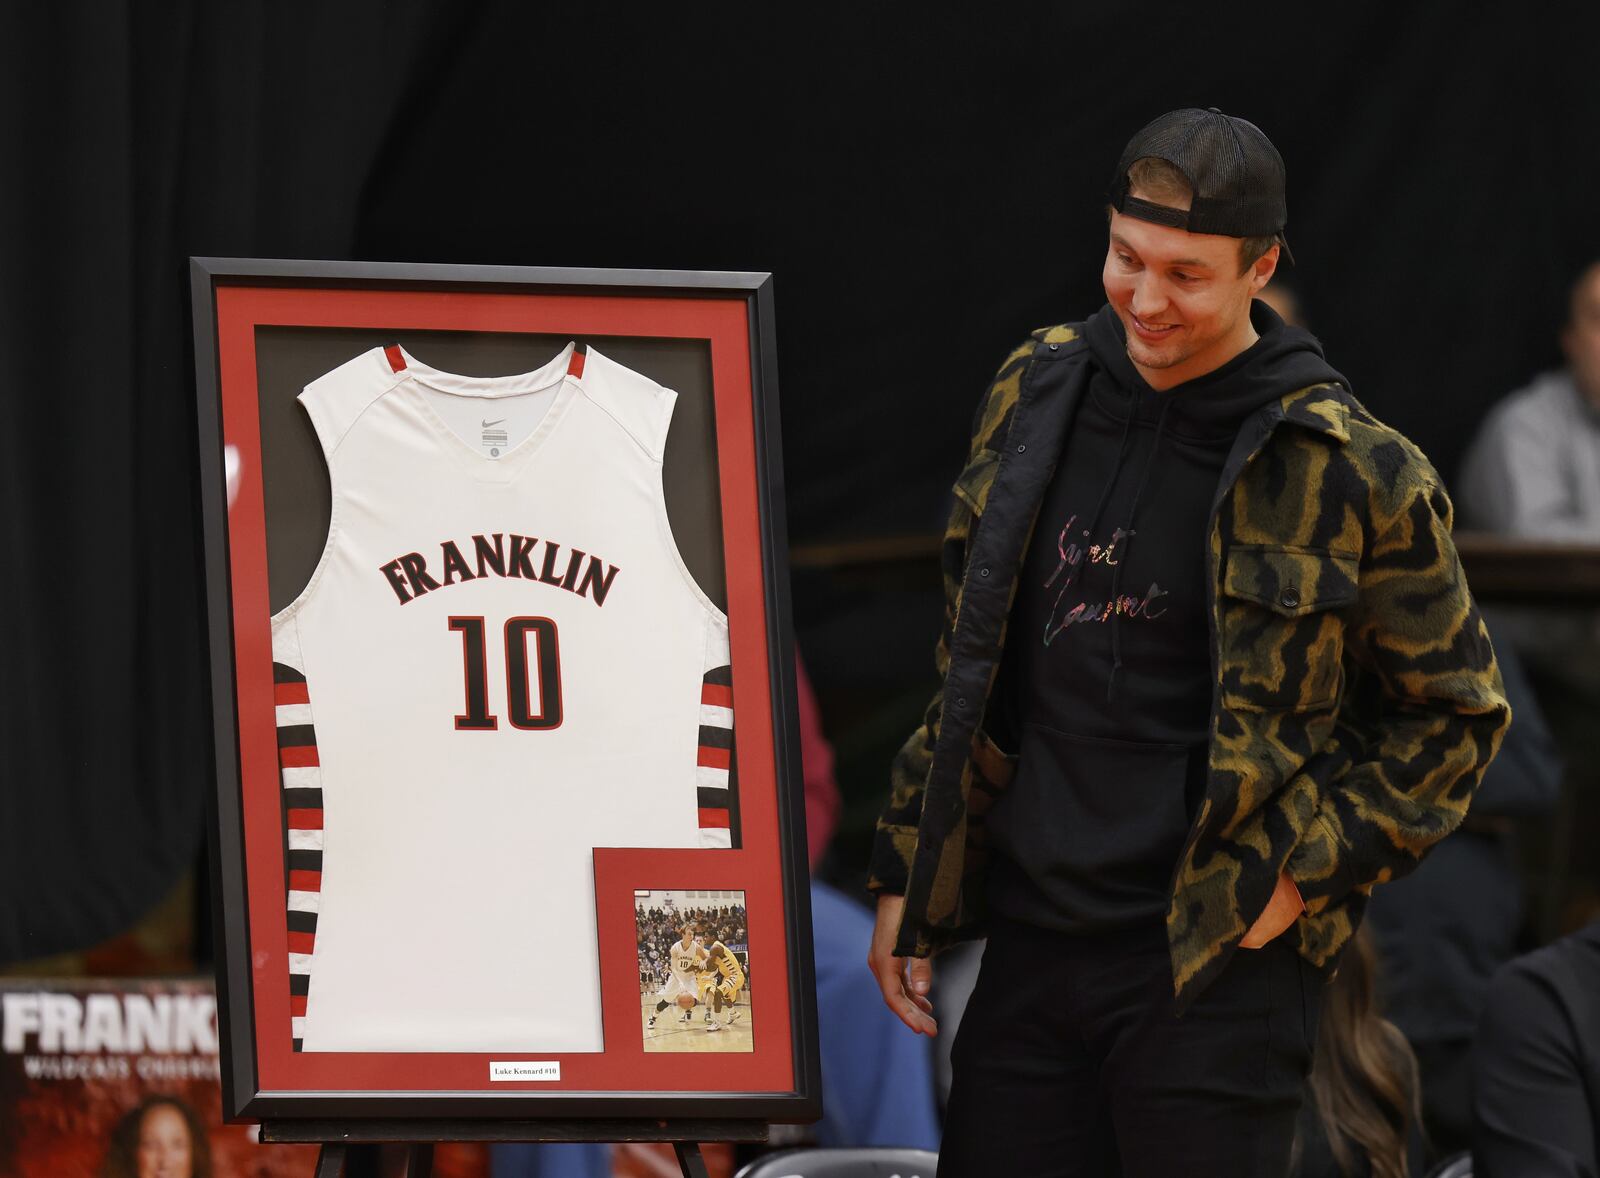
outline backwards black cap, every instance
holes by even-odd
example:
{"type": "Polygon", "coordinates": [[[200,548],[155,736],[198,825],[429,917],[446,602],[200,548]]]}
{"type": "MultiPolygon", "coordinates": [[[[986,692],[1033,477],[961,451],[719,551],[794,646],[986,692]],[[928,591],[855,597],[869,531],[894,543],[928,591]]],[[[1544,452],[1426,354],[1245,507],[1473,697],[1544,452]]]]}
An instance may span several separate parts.
{"type": "Polygon", "coordinates": [[[1193,232],[1238,237],[1275,236],[1288,254],[1283,235],[1287,220],[1285,166],[1279,153],[1261,129],[1243,119],[1226,115],[1215,108],[1185,108],[1159,116],[1133,136],[1119,160],[1108,198],[1113,209],[1132,217],[1193,232]],[[1188,211],[1143,200],[1129,193],[1128,171],[1136,160],[1148,157],[1160,158],[1178,169],[1188,180],[1194,193],[1188,211]]]}

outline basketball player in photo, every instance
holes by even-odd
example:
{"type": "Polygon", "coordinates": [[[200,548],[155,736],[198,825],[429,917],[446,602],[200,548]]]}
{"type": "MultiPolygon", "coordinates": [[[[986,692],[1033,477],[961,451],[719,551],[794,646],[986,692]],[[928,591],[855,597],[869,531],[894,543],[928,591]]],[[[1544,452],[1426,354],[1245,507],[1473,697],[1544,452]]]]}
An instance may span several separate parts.
{"type": "Polygon", "coordinates": [[[648,1020],[647,1029],[655,1029],[658,1017],[670,1006],[676,1005],[684,1009],[679,1021],[687,1021],[699,994],[698,978],[702,964],[709,956],[707,951],[697,940],[697,926],[692,922],[684,924],[681,929],[681,940],[673,944],[669,953],[669,977],[661,990],[655,1012],[648,1020]]]}
{"type": "Polygon", "coordinates": [[[719,1031],[739,1018],[735,1007],[739,994],[745,983],[744,973],[737,958],[719,939],[710,945],[699,978],[699,1000],[706,1008],[707,1032],[719,1031]],[[725,1019],[722,1012],[726,1009],[728,1013],[725,1019]]]}

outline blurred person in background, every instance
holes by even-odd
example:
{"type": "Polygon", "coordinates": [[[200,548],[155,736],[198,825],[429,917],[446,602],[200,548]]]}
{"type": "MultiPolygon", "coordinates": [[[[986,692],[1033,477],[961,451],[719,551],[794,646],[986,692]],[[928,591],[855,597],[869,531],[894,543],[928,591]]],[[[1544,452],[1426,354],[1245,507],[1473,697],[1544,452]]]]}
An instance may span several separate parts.
{"type": "Polygon", "coordinates": [[[1582,929],[1501,968],[1491,983],[1473,1052],[1473,1178],[1597,1178],[1600,1174],[1600,919],[1582,929]]]}
{"type": "MultiPolygon", "coordinates": [[[[859,968],[871,944],[874,918],[860,903],[818,879],[810,884],[823,1097],[823,1118],[812,1128],[818,1145],[827,1149],[855,1146],[906,1146],[936,1151],[939,1141],[933,1056],[926,1041],[901,1034],[899,1022],[883,1005],[872,976],[859,968]]],[[[834,753],[822,729],[820,710],[808,674],[796,654],[797,700],[806,805],[809,862],[814,869],[826,849],[837,824],[841,798],[834,776],[834,753]]]]}
{"type": "MultiPolygon", "coordinates": [[[[1462,461],[1458,490],[1461,526],[1519,540],[1561,542],[1600,546],[1600,261],[1582,271],[1570,290],[1566,322],[1559,335],[1567,367],[1543,374],[1493,407],[1479,428],[1462,461]]],[[[1600,613],[1593,607],[1543,606],[1506,611],[1505,628],[1538,677],[1582,696],[1573,723],[1555,722],[1558,737],[1584,737],[1588,716],[1600,701],[1600,613]]],[[[1600,769],[1600,746],[1588,739],[1583,759],[1600,769]]]]}
{"type": "Polygon", "coordinates": [[[1600,261],[1587,266],[1571,289],[1567,319],[1560,336],[1567,367],[1538,377],[1526,387],[1509,395],[1487,415],[1463,461],[1458,495],[1463,525],[1509,536],[1600,544],[1600,261]]]}
{"type": "Polygon", "coordinates": [[[1413,869],[1430,845],[1454,829],[1510,718],[1489,642],[1454,555],[1451,505],[1427,459],[1360,405],[1313,338],[1253,299],[1275,273],[1287,217],[1283,161],[1258,127],[1218,111],[1172,111],[1133,136],[1113,176],[1103,277],[1108,304],[1084,322],[1038,330],[1006,359],[977,413],[944,544],[946,617],[935,657],[944,685],[897,758],[871,864],[879,915],[869,962],[886,1002],[913,1031],[935,1035],[927,956],[956,941],[989,934],[957,1042],[940,1174],[1273,1176],[1287,1169],[1324,983],[1353,937],[1372,886],[1413,869]]]}
{"type": "Polygon", "coordinates": [[[1356,934],[1349,952],[1326,990],[1309,1085],[1311,1099],[1302,1109],[1298,1129],[1294,1178],[1420,1178],[1424,1168],[1425,1142],[1421,1127],[1420,1080],[1417,1061],[1403,1033],[1380,1014],[1377,982],[1378,962],[1365,928],[1356,934]]]}
{"type": "MultiPolygon", "coordinates": [[[[1520,540],[1600,546],[1600,263],[1590,263],[1571,286],[1560,342],[1566,366],[1543,374],[1493,408],[1480,427],[1462,462],[1458,489],[1462,526],[1520,540]]],[[[1541,932],[1546,937],[1578,927],[1600,913],[1600,859],[1586,850],[1600,834],[1600,685],[1600,608],[1556,601],[1506,607],[1498,611],[1497,634],[1517,646],[1569,767],[1558,813],[1539,856],[1544,863],[1541,932]]]]}

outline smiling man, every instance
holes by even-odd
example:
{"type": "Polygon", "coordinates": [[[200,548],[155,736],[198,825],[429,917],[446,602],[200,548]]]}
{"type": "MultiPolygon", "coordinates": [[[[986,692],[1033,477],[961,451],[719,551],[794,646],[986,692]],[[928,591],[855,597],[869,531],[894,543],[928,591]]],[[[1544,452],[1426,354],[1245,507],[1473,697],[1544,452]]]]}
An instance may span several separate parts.
{"type": "Polygon", "coordinates": [[[1285,177],[1280,155],[1256,126],[1213,110],[1180,110],[1153,121],[1128,144],[1112,181],[1104,281],[1108,305],[1084,322],[1039,330],[1007,359],[979,408],[945,543],[946,626],[937,651],[944,686],[897,759],[871,867],[879,914],[870,960],[887,1002],[914,1031],[935,1033],[927,956],[963,937],[990,938],[957,1041],[940,1175],[1284,1175],[1324,985],[1353,933],[1371,887],[1411,869],[1459,820],[1510,719],[1492,650],[1450,542],[1451,504],[1423,454],[1364,410],[1313,339],[1255,300],[1284,253],[1285,177]]]}

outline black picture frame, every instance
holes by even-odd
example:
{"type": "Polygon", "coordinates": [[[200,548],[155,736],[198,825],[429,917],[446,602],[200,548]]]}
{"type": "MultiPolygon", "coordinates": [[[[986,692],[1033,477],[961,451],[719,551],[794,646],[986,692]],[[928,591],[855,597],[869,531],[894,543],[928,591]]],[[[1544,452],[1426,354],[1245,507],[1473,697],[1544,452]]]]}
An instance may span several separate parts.
{"type": "Polygon", "coordinates": [[[197,257],[190,259],[204,567],[216,780],[209,802],[209,836],[224,1110],[230,1118],[268,1120],[278,1140],[296,1139],[295,1125],[345,1127],[366,1120],[391,1126],[398,1118],[426,1125],[435,1137],[503,1139],[514,1122],[519,1140],[535,1139],[543,1125],[551,1139],[582,1139],[584,1121],[612,1136],[631,1125],[645,1136],[663,1137],[662,1119],[698,1123],[807,1122],[820,1116],[820,1080],[803,800],[800,772],[771,275],[763,273],[524,267],[197,257]],[[224,461],[221,348],[218,332],[218,293],[226,288],[366,291],[491,292],[728,301],[742,305],[746,317],[768,676],[784,936],[786,948],[792,1084],[760,1091],[634,1091],[345,1090],[288,1090],[263,1088],[258,1065],[243,817],[228,499],[224,461]]]}

